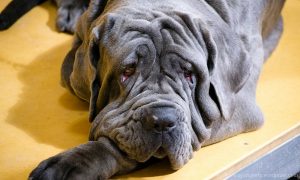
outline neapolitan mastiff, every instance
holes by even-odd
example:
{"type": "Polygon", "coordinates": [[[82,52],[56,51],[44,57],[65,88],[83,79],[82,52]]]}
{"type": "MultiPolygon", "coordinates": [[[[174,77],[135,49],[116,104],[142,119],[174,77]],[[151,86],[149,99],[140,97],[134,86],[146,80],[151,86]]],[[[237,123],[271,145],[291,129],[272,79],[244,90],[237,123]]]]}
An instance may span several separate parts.
{"type": "Polygon", "coordinates": [[[73,47],[67,55],[62,66],[62,84],[79,97],[90,103],[90,120],[92,124],[89,142],[45,160],[29,175],[33,179],[104,179],[116,174],[126,173],[134,169],[151,157],[168,158],[173,169],[179,169],[192,158],[193,152],[206,145],[212,144],[243,132],[256,130],[263,125],[263,116],[255,100],[255,91],[262,65],[276,46],[282,32],[282,20],[280,13],[285,0],[135,0],[92,0],[88,8],[78,20],[73,47]]]}

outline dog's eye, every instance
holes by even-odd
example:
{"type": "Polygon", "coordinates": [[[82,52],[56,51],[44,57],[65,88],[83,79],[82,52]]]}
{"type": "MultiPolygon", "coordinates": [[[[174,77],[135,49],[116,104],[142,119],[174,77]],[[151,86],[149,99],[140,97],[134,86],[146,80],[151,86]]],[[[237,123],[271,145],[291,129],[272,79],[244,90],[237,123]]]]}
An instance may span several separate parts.
{"type": "Polygon", "coordinates": [[[193,80],[192,75],[193,75],[191,71],[185,70],[184,72],[184,76],[187,80],[188,81],[192,83],[193,83],[193,80]]]}
{"type": "Polygon", "coordinates": [[[127,67],[129,68],[125,68],[121,76],[121,82],[125,82],[128,78],[134,74],[135,70],[135,68],[133,67],[127,67]]]}

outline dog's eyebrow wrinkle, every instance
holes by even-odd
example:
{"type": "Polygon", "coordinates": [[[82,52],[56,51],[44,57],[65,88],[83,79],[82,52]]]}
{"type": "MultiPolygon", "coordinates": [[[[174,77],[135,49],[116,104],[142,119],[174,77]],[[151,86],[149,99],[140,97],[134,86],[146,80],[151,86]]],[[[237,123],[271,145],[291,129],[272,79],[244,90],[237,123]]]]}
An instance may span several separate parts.
{"type": "Polygon", "coordinates": [[[173,79],[169,78],[171,77],[166,77],[166,78],[171,85],[172,85],[173,89],[173,90],[182,100],[187,101],[188,99],[188,98],[185,91],[180,87],[183,87],[183,85],[180,79],[179,81],[179,78],[173,79]]]}

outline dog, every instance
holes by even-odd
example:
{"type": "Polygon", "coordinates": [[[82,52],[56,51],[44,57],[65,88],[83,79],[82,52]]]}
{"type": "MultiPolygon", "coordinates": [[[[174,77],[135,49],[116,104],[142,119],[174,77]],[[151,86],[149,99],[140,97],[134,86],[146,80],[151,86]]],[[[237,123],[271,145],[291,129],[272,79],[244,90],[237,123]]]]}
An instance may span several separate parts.
{"type": "Polygon", "coordinates": [[[241,1],[209,0],[109,0],[91,0],[88,7],[79,18],[74,33],[74,42],[62,65],[61,74],[61,84],[78,97],[89,102],[91,128],[88,143],[79,146],[61,153],[42,162],[29,175],[29,179],[106,179],[117,174],[127,173],[137,168],[152,157],[169,159],[172,170],[177,170],[186,164],[200,147],[215,143],[244,132],[254,131],[263,125],[263,115],[255,100],[256,85],[263,65],[277,45],[283,30],[283,24],[281,13],[285,0],[245,0],[241,1]]]}

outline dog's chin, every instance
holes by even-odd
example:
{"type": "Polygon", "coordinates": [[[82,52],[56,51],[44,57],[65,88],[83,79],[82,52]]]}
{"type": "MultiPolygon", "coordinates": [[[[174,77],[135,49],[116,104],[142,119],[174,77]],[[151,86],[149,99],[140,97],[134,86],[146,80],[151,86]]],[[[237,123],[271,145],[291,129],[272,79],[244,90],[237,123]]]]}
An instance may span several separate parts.
{"type": "Polygon", "coordinates": [[[166,151],[161,147],[153,154],[153,158],[154,157],[159,159],[168,158],[172,169],[177,170],[184,166],[184,165],[192,158],[193,154],[192,152],[185,153],[187,154],[176,155],[176,153],[170,151],[166,151]]]}
{"type": "Polygon", "coordinates": [[[167,149],[166,152],[166,156],[168,157],[171,167],[173,170],[177,170],[183,167],[193,156],[193,152],[192,148],[183,148],[175,150],[171,149],[173,150],[167,149]]]}

